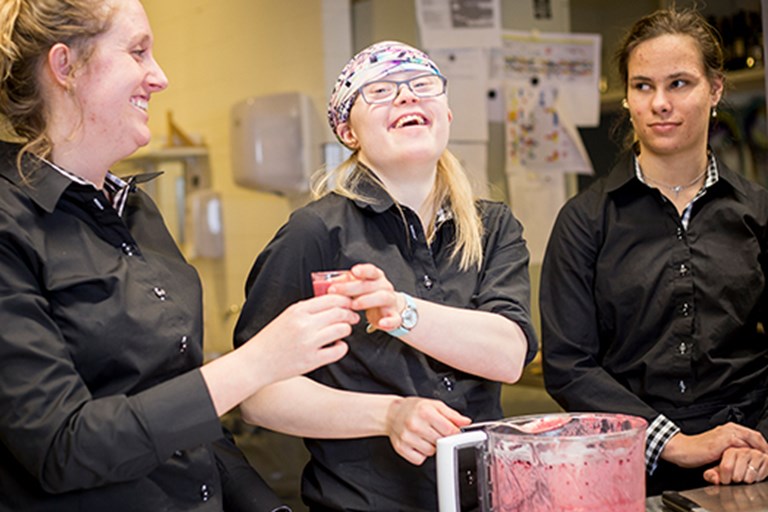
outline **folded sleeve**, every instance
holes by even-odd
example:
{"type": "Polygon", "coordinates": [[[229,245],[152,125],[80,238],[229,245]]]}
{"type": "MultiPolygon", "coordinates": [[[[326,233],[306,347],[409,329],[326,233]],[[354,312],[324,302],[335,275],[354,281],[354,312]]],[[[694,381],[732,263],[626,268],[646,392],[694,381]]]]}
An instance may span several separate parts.
{"type": "Polygon", "coordinates": [[[476,294],[473,299],[478,309],[499,314],[518,324],[525,334],[528,346],[525,363],[529,363],[535,357],[538,347],[538,339],[531,319],[530,302],[529,252],[523,236],[523,227],[506,205],[496,204],[484,211],[484,220],[486,235],[483,266],[476,294]]]}

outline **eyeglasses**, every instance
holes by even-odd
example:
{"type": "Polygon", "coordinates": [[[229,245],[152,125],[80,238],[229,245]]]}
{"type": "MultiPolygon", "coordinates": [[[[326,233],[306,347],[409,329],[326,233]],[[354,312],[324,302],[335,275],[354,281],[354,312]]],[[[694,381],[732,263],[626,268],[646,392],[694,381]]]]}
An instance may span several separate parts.
{"type": "Polygon", "coordinates": [[[405,84],[414,95],[421,98],[435,97],[445,93],[447,80],[445,77],[435,74],[424,74],[405,80],[398,81],[388,80],[382,80],[366,83],[359,90],[365,102],[369,104],[379,104],[391,102],[397,97],[401,85],[405,84]]]}

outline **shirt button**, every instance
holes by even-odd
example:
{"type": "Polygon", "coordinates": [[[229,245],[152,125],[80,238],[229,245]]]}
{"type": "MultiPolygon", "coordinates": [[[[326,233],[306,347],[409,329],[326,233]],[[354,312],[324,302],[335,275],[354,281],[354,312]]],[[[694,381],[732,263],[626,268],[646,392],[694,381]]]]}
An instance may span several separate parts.
{"type": "Polygon", "coordinates": [[[678,347],[678,350],[680,355],[684,355],[686,353],[687,349],[685,342],[681,342],[678,347]]]}
{"type": "Polygon", "coordinates": [[[428,275],[424,275],[423,278],[423,284],[426,289],[431,289],[433,285],[433,282],[428,275]]]}
{"type": "Polygon", "coordinates": [[[684,263],[682,264],[681,264],[679,268],[679,272],[680,276],[686,276],[688,273],[688,268],[684,263]]]}
{"type": "Polygon", "coordinates": [[[166,292],[163,288],[159,287],[155,287],[154,286],[153,291],[157,298],[158,298],[162,301],[166,300],[167,296],[166,292]]]}
{"type": "Polygon", "coordinates": [[[201,499],[204,503],[210,499],[210,491],[209,487],[205,484],[203,484],[202,483],[200,492],[201,494],[201,499]]]}
{"type": "Polygon", "coordinates": [[[122,242],[121,247],[122,251],[128,256],[132,256],[135,255],[135,247],[131,244],[126,242],[122,242]]]}
{"type": "Polygon", "coordinates": [[[684,394],[686,392],[687,388],[687,387],[684,381],[682,380],[680,380],[678,384],[679,384],[679,390],[681,394],[684,394]]]}
{"type": "Polygon", "coordinates": [[[683,303],[680,309],[681,314],[686,317],[690,315],[691,310],[691,306],[687,303],[683,303]]]}
{"type": "Polygon", "coordinates": [[[448,377],[446,376],[442,378],[442,380],[443,386],[449,391],[453,391],[454,387],[454,382],[448,377]]]}
{"type": "Polygon", "coordinates": [[[185,334],[181,339],[179,343],[179,352],[184,354],[187,350],[188,346],[188,338],[185,334]]]}
{"type": "Polygon", "coordinates": [[[676,230],[676,236],[678,240],[682,240],[683,236],[683,230],[681,227],[677,227],[676,230]]]}

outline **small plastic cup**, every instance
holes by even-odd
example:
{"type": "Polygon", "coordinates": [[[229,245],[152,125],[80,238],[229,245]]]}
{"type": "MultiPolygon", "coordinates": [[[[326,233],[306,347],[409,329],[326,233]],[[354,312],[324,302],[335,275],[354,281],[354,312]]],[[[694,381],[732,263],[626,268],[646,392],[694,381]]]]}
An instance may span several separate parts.
{"type": "Polygon", "coordinates": [[[316,296],[326,295],[329,287],[334,283],[350,281],[354,279],[354,278],[350,270],[329,270],[327,271],[312,272],[311,275],[314,294],[316,296]]]}

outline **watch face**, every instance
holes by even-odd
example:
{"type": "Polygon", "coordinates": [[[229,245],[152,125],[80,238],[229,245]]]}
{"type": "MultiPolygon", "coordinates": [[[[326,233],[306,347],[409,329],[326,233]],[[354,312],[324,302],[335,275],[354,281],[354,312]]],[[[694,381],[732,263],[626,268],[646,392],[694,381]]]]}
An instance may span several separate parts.
{"type": "Polygon", "coordinates": [[[413,328],[416,324],[418,320],[418,315],[415,309],[408,307],[402,314],[402,327],[409,330],[413,328]]]}

